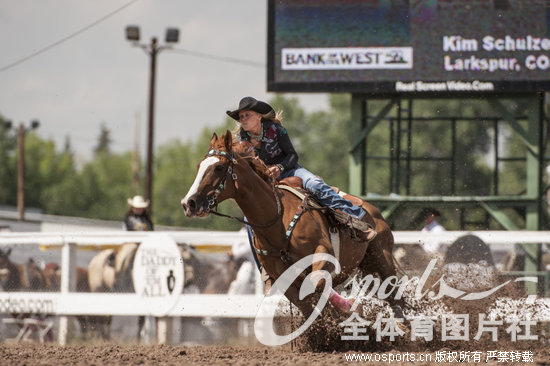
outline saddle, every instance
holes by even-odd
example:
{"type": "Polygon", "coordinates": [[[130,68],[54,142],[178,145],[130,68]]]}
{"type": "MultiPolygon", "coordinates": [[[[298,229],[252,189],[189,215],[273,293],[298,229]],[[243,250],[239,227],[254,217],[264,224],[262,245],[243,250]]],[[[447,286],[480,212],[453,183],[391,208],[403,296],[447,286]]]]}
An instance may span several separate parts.
{"type": "MultiPolygon", "coordinates": [[[[342,191],[337,187],[331,186],[331,188],[343,198],[351,202],[355,206],[361,207],[365,201],[358,197],[347,193],[342,191]]],[[[303,188],[303,183],[302,179],[296,176],[291,176],[278,181],[277,182],[278,185],[285,185],[294,188],[303,188]]]]}
{"type": "MultiPolygon", "coordinates": [[[[350,228],[359,230],[362,235],[364,231],[374,228],[371,225],[347,214],[339,210],[327,208],[330,214],[329,218],[333,218],[338,222],[350,228]]],[[[303,191],[303,182],[301,178],[295,176],[291,176],[278,181],[277,186],[286,186],[303,191]]],[[[359,197],[343,192],[337,187],[333,187],[331,188],[343,198],[351,202],[355,206],[361,207],[365,201],[359,197]]],[[[317,207],[321,207],[316,200],[317,207]]]]}

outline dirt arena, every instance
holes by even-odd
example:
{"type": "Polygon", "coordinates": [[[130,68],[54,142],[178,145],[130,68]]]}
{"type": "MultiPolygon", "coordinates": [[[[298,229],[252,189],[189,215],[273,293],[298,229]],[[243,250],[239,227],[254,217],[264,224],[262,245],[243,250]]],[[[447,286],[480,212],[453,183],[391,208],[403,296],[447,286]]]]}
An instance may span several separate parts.
{"type": "MultiPolygon", "coordinates": [[[[327,306],[325,314],[293,343],[278,347],[267,347],[255,342],[242,345],[229,337],[220,340],[210,339],[212,344],[225,342],[230,345],[170,345],[146,346],[122,342],[100,343],[74,341],[67,346],[14,343],[0,343],[0,366],[69,365],[95,366],[112,365],[314,365],[330,365],[352,363],[412,365],[430,365],[458,363],[504,365],[509,364],[550,365],[550,323],[550,302],[543,298],[528,300],[521,286],[508,286],[491,295],[475,301],[454,300],[448,297],[438,300],[429,300],[428,296],[418,299],[413,296],[414,283],[405,291],[410,307],[405,314],[408,320],[420,314],[440,319],[433,326],[433,340],[411,340],[412,331],[393,341],[388,340],[387,333],[382,341],[374,340],[378,334],[373,327],[368,330],[369,340],[344,340],[342,323],[348,316],[336,312],[327,306]],[[441,318],[445,315],[468,315],[469,326],[465,328],[469,335],[468,340],[442,340],[442,334],[452,334],[443,331],[441,318]],[[514,318],[531,319],[534,323],[530,331],[518,330],[518,335],[529,333],[538,337],[528,340],[511,340],[512,323],[514,318]],[[493,323],[483,324],[489,328],[495,328],[498,340],[491,340],[491,332],[485,331],[479,339],[475,340],[481,321],[477,319],[479,314],[490,315],[493,321],[500,320],[500,326],[493,323]]],[[[494,287],[503,281],[487,271],[487,267],[469,265],[465,268],[446,267],[446,283],[472,293],[494,287]]],[[[364,319],[375,322],[379,314],[389,315],[391,310],[386,303],[372,298],[357,298],[362,307],[360,312],[364,319]]],[[[195,326],[190,332],[197,333],[199,328],[195,326]]],[[[301,319],[294,319],[294,329],[301,319]]],[[[288,328],[288,321],[284,321],[282,328],[288,328]]],[[[290,334],[287,329],[281,334],[290,334]]],[[[411,321],[406,328],[410,330],[411,321]]]]}
{"type": "MultiPolygon", "coordinates": [[[[258,346],[254,347],[214,346],[147,346],[115,345],[74,345],[62,347],[53,345],[0,345],[0,366],[65,365],[99,366],[108,365],[290,365],[323,365],[332,366],[336,364],[357,363],[358,361],[347,361],[345,352],[306,352],[292,351],[289,346],[275,348],[258,346]]],[[[440,360],[436,360],[436,352],[430,352],[431,361],[416,361],[427,354],[421,352],[409,352],[401,350],[395,351],[372,353],[371,357],[376,356],[378,360],[387,360],[400,357],[404,360],[391,362],[392,364],[407,365],[434,365],[444,363],[455,363],[440,360]]],[[[508,364],[543,365],[550,364],[550,350],[540,347],[533,351],[533,362],[527,361],[505,361],[495,358],[486,363],[485,358],[487,354],[482,352],[481,362],[472,361],[460,363],[475,364],[479,363],[504,365],[508,364]]],[[[358,363],[380,364],[387,364],[390,362],[378,361],[360,361],[358,363]]]]}

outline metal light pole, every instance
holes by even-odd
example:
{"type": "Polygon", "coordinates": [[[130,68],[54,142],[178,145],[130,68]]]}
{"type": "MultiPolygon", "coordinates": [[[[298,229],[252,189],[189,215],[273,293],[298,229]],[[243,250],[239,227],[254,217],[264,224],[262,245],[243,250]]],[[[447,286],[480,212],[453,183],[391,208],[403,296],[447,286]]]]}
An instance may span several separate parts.
{"type": "MultiPolygon", "coordinates": [[[[150,208],[152,211],[152,196],[153,174],[152,170],[153,160],[154,115],[155,93],[156,69],[156,58],[158,53],[165,49],[170,49],[169,45],[160,46],[157,42],[157,38],[153,37],[150,44],[139,44],[140,32],[138,26],[126,26],[126,38],[134,44],[132,45],[142,48],[150,57],[150,77],[149,84],[148,121],[147,144],[146,169],[145,174],[145,198],[149,200],[150,204],[150,208]]],[[[179,36],[179,30],[175,28],[167,28],[165,38],[165,42],[169,44],[178,42],[179,36]]]]}
{"type": "MultiPolygon", "coordinates": [[[[24,192],[25,180],[25,160],[24,153],[25,155],[24,142],[25,136],[28,131],[38,128],[40,124],[38,120],[32,120],[30,127],[26,128],[23,123],[20,123],[17,130],[17,200],[18,220],[23,222],[25,211],[25,196],[24,192]]],[[[5,122],[5,128],[12,128],[12,123],[8,121],[9,122],[5,122]]]]}
{"type": "Polygon", "coordinates": [[[17,186],[17,198],[18,220],[23,222],[24,218],[24,181],[25,175],[24,152],[24,142],[25,128],[23,124],[24,123],[20,123],[18,128],[17,135],[17,169],[18,173],[17,186]]]}

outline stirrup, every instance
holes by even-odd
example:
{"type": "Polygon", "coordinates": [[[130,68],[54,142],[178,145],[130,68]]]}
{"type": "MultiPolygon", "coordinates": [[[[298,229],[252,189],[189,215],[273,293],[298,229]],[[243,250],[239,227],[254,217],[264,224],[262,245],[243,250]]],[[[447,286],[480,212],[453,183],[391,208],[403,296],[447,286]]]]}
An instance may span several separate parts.
{"type": "Polygon", "coordinates": [[[356,229],[363,232],[371,230],[375,230],[373,226],[354,217],[350,215],[338,210],[333,211],[335,217],[337,221],[346,225],[351,228],[356,229]]]}
{"type": "Polygon", "coordinates": [[[377,236],[377,232],[375,230],[373,226],[350,215],[345,213],[338,210],[333,211],[335,219],[351,228],[357,230],[360,238],[366,241],[371,241],[377,236]]]}
{"type": "Polygon", "coordinates": [[[370,228],[372,229],[367,230],[362,232],[363,237],[364,235],[364,240],[369,241],[373,240],[377,235],[378,234],[375,230],[375,229],[370,228]]]}

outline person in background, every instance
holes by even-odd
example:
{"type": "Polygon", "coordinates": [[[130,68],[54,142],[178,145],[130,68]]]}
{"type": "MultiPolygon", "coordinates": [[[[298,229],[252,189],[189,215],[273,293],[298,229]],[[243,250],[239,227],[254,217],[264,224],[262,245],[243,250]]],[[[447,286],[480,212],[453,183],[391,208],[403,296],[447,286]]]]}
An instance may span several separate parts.
{"type": "MultiPolygon", "coordinates": [[[[126,213],[124,219],[124,226],[127,231],[153,231],[154,229],[153,223],[149,211],[149,200],[145,200],[141,195],[135,195],[134,197],[126,199],[130,209],[126,213]]],[[[148,343],[150,342],[153,331],[153,323],[152,316],[138,316],[138,339],[143,339],[148,343]]],[[[138,243],[126,243],[121,247],[121,251],[129,251],[134,254],[127,257],[132,266],[138,246],[138,243]]],[[[134,291],[131,274],[131,271],[123,274],[118,280],[117,278],[118,283],[123,283],[134,291]]]]}
{"type": "MultiPolygon", "coordinates": [[[[437,233],[446,232],[445,228],[436,220],[442,215],[439,211],[433,208],[427,208],[423,210],[423,215],[425,224],[421,231],[421,232],[426,233],[437,233]]],[[[425,251],[431,253],[444,252],[446,248],[445,245],[435,240],[426,240],[423,246],[425,251]]]]}
{"type": "Polygon", "coordinates": [[[150,214],[148,209],[149,205],[149,201],[144,199],[141,195],[137,195],[132,198],[128,198],[127,202],[130,207],[126,214],[124,219],[125,229],[128,231],[153,231],[154,229],[153,223],[151,219],[150,214]]]}

